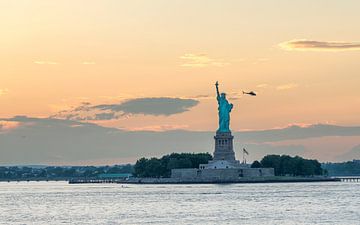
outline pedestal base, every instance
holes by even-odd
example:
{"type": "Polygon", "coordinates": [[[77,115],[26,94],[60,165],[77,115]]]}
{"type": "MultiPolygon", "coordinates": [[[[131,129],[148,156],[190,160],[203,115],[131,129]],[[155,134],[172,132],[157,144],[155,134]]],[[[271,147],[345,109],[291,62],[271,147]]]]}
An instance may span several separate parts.
{"type": "Polygon", "coordinates": [[[213,159],[214,161],[219,160],[225,160],[231,162],[235,161],[235,153],[233,149],[233,137],[231,133],[232,132],[218,132],[217,131],[216,136],[214,136],[215,141],[215,145],[214,158],[213,159]]]}

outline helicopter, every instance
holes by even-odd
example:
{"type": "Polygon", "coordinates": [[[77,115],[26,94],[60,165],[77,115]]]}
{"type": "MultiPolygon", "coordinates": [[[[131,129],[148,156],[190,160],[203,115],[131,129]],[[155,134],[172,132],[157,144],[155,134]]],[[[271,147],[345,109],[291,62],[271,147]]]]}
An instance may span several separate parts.
{"type": "Polygon", "coordinates": [[[251,95],[252,96],[256,96],[256,93],[252,91],[251,92],[247,92],[243,91],[243,94],[251,95]]]}

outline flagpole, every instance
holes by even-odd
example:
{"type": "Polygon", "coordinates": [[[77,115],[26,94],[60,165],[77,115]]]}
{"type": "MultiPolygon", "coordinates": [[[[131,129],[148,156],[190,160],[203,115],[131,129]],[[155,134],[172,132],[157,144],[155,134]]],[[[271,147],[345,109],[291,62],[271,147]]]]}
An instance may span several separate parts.
{"type": "Polygon", "coordinates": [[[243,152],[243,164],[245,164],[245,155],[244,148],[242,152],[243,152]]]}
{"type": "Polygon", "coordinates": [[[249,153],[244,147],[243,149],[243,164],[247,164],[246,163],[245,153],[247,156],[249,153]]]}

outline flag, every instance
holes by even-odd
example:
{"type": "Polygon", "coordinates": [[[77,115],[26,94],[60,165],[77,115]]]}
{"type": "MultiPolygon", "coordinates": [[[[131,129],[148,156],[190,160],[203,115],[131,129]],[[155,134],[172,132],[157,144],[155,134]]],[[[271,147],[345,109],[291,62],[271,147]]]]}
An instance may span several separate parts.
{"type": "Polygon", "coordinates": [[[249,152],[244,148],[243,147],[243,152],[248,155],[249,155],[249,152]]]}

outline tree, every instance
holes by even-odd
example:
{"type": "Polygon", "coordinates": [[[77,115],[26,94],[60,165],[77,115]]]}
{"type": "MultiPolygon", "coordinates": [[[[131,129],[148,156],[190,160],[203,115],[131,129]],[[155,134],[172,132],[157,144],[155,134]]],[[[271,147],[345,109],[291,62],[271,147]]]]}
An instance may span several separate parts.
{"type": "Polygon", "coordinates": [[[301,157],[297,156],[293,157],[286,155],[266,155],[261,161],[262,167],[272,167],[275,171],[275,175],[280,176],[284,176],[288,175],[295,176],[306,176],[321,175],[324,173],[320,163],[316,160],[305,159],[301,157]]]}
{"type": "Polygon", "coordinates": [[[257,160],[253,162],[251,166],[251,168],[262,168],[262,164],[258,161],[257,160]]]}
{"type": "Polygon", "coordinates": [[[148,159],[147,159],[143,157],[138,160],[137,161],[134,167],[134,175],[138,177],[144,177],[146,176],[145,172],[146,168],[146,166],[148,159]]]}
{"type": "Polygon", "coordinates": [[[162,175],[162,171],[163,171],[162,167],[161,162],[159,159],[155,158],[151,158],[147,163],[145,167],[145,175],[148,177],[161,177],[162,175]]]}
{"type": "Polygon", "coordinates": [[[275,174],[276,175],[280,175],[281,173],[280,159],[280,155],[266,155],[261,161],[262,166],[265,168],[274,168],[275,174]]]}
{"type": "Polygon", "coordinates": [[[295,173],[295,166],[293,162],[293,158],[288,155],[282,155],[280,158],[280,169],[281,173],[280,174],[281,176],[290,175],[294,175],[295,173]]]}

